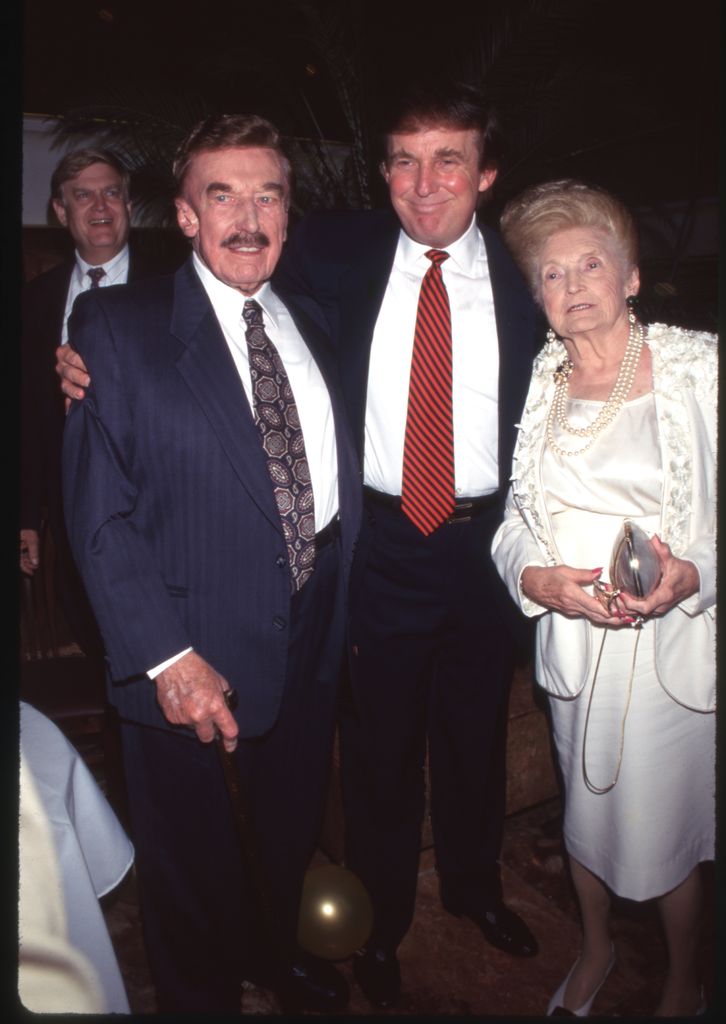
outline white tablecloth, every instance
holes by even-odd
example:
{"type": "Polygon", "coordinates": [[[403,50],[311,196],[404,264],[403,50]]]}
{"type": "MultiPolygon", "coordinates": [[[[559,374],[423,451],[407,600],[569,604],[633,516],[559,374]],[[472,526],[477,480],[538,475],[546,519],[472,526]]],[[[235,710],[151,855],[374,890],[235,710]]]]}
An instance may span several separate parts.
{"type": "Polygon", "coordinates": [[[20,741],[22,754],[30,770],[43,806],[47,813],[57,854],[70,944],[86,956],[97,972],[107,1004],[107,1012],[129,1013],[129,1005],[115,954],[98,899],[121,882],[133,862],[133,847],[110,806],[79,754],[52,722],[34,708],[20,702],[20,741]]]}

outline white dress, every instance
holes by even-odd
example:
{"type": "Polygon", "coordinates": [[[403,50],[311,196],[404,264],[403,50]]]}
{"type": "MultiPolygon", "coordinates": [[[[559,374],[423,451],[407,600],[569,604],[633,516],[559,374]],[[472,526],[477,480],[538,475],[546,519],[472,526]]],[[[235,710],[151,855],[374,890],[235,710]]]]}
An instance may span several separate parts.
{"type": "MultiPolygon", "coordinates": [[[[612,629],[593,627],[593,652],[587,683],[577,698],[550,697],[554,737],[565,785],[564,839],[568,852],[619,895],[639,901],[665,894],[679,884],[700,861],[714,858],[715,746],[715,715],[691,710],[675,702],[660,685],[655,669],[652,623],[646,623],[640,634],[629,708],[623,726],[637,631],[630,628],[612,629]],[[605,641],[594,690],[595,667],[604,633],[605,641]],[[607,788],[619,770],[618,781],[607,793],[593,791],[607,788]],[[592,701],[586,738],[586,718],[591,695],[592,701]],[[625,740],[620,761],[621,733],[625,740]]],[[[541,472],[557,550],[563,564],[588,569],[603,566],[602,580],[609,580],[610,551],[624,518],[633,519],[651,535],[658,527],[663,477],[660,461],[654,400],[651,393],[625,404],[614,423],[580,456],[559,456],[545,445],[541,472]]],[[[571,399],[567,417],[575,427],[593,421],[602,403],[571,399]]],[[[586,440],[559,432],[555,426],[556,441],[567,450],[582,448],[586,440]]]]}

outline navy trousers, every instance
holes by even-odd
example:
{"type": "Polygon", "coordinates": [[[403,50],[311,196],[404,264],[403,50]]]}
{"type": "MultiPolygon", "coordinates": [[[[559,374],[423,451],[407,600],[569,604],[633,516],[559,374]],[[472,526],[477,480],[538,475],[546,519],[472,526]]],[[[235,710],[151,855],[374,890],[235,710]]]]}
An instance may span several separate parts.
{"type": "MultiPolygon", "coordinates": [[[[242,856],[231,805],[215,744],[204,745],[191,736],[122,721],[122,736],[144,937],[160,1012],[240,1012],[240,985],[263,941],[248,869],[242,856]]],[[[343,608],[338,540],[319,552],[314,574],[292,600],[287,680],[279,716],[272,730],[260,738],[241,740],[234,758],[252,815],[256,852],[264,873],[265,889],[281,936],[294,943],[302,881],[318,837],[327,791],[343,643],[343,608]]]]}
{"type": "Polygon", "coordinates": [[[366,884],[374,905],[375,924],[371,943],[393,952],[409,928],[413,916],[425,799],[424,762],[428,747],[431,790],[431,810],[436,859],[443,899],[459,908],[480,909],[494,905],[501,897],[499,861],[505,802],[505,760],[508,689],[514,665],[514,640],[510,629],[511,601],[489,557],[490,541],[502,515],[498,506],[485,510],[469,522],[446,524],[426,538],[398,511],[368,500],[358,552],[364,562],[353,600],[350,631],[352,700],[343,706],[340,719],[341,763],[346,832],[346,863],[366,884]]]}

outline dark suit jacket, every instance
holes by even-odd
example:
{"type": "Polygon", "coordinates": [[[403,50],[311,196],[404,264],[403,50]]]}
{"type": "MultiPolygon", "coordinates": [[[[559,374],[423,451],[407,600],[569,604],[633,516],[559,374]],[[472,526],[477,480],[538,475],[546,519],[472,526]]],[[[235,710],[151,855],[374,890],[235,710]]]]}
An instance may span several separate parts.
{"type": "MultiPolygon", "coordinates": [[[[322,308],[329,331],[338,346],[343,390],[359,454],[362,461],[369,357],[374,330],[392,267],[401,225],[391,210],[310,214],[301,221],[285,247],[277,278],[308,300],[311,314],[322,308]]],[[[485,243],[493,293],[499,348],[499,469],[502,498],[508,487],[516,429],[529,384],[539,318],[528,290],[516,266],[496,233],[480,224],[485,243]]]]}
{"type": "MultiPolygon", "coordinates": [[[[103,635],[114,685],[111,698],[123,716],[139,722],[167,727],[148,679],[138,675],[190,645],[237,689],[241,699],[237,714],[242,737],[261,735],[274,724],[285,679],[291,604],[286,548],[259,434],[227,344],[205,292],[189,260],[173,277],[84,293],[75,305],[70,338],[88,366],[92,383],[84,402],[74,404],[67,419],[64,443],[64,483],[66,519],[73,549],[103,635]]],[[[360,517],[360,485],[352,440],[335,388],[327,338],[281,294],[328,382],[336,422],[343,559],[347,578],[360,517]]]]}
{"type": "MultiPolygon", "coordinates": [[[[24,291],[22,309],[22,423],[20,527],[39,530],[42,508],[47,506],[54,533],[58,539],[57,529],[62,523],[61,488],[61,461],[62,435],[65,416],[64,402],[55,370],[55,349],[60,343],[66,302],[74,261],[67,261],[39,275],[28,283],[24,291]]],[[[157,260],[147,258],[130,242],[128,281],[138,280],[173,269],[172,265],[160,266],[157,260]]]]}

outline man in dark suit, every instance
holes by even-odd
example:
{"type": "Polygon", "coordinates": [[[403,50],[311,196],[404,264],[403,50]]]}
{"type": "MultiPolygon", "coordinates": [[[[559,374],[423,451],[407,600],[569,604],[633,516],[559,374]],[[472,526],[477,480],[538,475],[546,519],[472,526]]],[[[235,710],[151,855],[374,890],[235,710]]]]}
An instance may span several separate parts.
{"type": "Polygon", "coordinates": [[[100,637],[80,579],[71,556],[63,520],[61,490],[61,449],[65,411],[54,370],[54,350],[68,339],[68,319],[76,297],[88,288],[127,283],[162,270],[129,246],[130,215],[129,172],[111,151],[100,148],[85,148],[64,154],[51,177],[51,200],[56,216],[72,237],[75,247],[75,257],[35,277],[28,285],[23,298],[22,381],[22,437],[20,569],[27,575],[33,575],[40,565],[40,526],[45,509],[54,544],[56,586],[71,632],[88,657],[103,657],[100,637]]]}
{"type": "Polygon", "coordinates": [[[392,1006],[401,988],[396,950],[412,921],[424,807],[424,760],[428,748],[433,832],[443,905],[452,913],[472,917],[490,943],[514,955],[534,955],[538,945],[524,922],[503,903],[499,861],[504,811],[507,698],[513,667],[513,610],[489,556],[490,541],[502,515],[517,421],[524,402],[534,348],[535,314],[527,289],[497,236],[475,220],[478,201],[491,187],[498,171],[495,124],[487,103],[474,89],[438,86],[409,93],[388,107],[382,168],[394,211],[313,214],[304,219],[288,244],[280,269],[283,278],[322,306],[339,351],[343,388],[364,475],[364,520],[354,565],[350,636],[352,700],[341,715],[341,761],[346,832],[346,863],[361,877],[372,896],[376,923],[368,946],[353,963],[356,978],[374,1006],[392,1006]]]}
{"type": "Polygon", "coordinates": [[[254,116],[223,115],[202,121],[183,144],[175,162],[177,219],[194,252],[175,276],[81,296],[72,315],[70,338],[93,378],[85,400],[71,406],[64,439],[65,510],[73,549],[103,634],[112,684],[110,695],[120,714],[145,939],[162,1012],[240,1012],[240,979],[259,976],[253,960],[264,940],[254,921],[255,893],[263,890],[276,937],[266,968],[290,1008],[342,1008],[348,988],[332,966],[305,956],[294,944],[302,879],[317,838],[326,792],[344,636],[344,596],[360,514],[358,473],[354,450],[331,380],[327,340],[290,298],[269,285],[286,235],[290,169],[274,126],[254,116]],[[217,733],[233,760],[247,802],[260,876],[245,869],[214,738],[217,733]]]}

